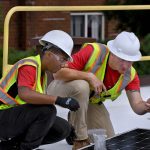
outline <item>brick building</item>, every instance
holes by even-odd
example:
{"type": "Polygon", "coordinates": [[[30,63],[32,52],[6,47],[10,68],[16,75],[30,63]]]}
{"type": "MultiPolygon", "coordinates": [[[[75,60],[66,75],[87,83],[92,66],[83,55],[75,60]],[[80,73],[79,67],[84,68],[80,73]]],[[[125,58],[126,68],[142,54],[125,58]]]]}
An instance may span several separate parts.
{"type": "MultiPolygon", "coordinates": [[[[97,12],[16,12],[12,17],[10,22],[9,39],[9,47],[12,47],[16,49],[20,49],[23,50],[31,48],[33,45],[33,39],[37,39],[45,33],[50,30],[55,29],[60,29],[65,31],[72,35],[72,37],[74,37],[76,45],[80,45],[84,42],[97,41],[105,40],[109,37],[113,36],[114,32],[114,26],[111,25],[116,23],[108,21],[107,21],[103,12],[99,12],[95,11],[97,12]]],[[[2,21],[6,15],[6,14],[12,7],[17,6],[89,6],[104,5],[104,4],[106,0],[96,0],[92,1],[86,0],[68,0],[70,1],[62,0],[54,0],[56,1],[50,0],[45,1],[41,0],[23,0],[25,1],[17,0],[0,0],[0,3],[2,15],[2,21]]],[[[0,30],[0,46],[2,46],[3,34],[2,30],[1,32],[0,30]]]]}

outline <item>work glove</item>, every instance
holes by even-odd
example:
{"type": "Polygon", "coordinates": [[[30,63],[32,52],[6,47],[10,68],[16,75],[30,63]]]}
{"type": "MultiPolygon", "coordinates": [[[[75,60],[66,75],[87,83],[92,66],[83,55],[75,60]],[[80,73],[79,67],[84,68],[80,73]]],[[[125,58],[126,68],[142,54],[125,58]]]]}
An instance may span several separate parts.
{"type": "Polygon", "coordinates": [[[72,111],[77,111],[80,107],[78,102],[76,102],[78,101],[73,98],[69,97],[63,97],[65,98],[61,97],[57,97],[55,104],[56,104],[65,108],[67,108],[71,110],[72,111]]]}

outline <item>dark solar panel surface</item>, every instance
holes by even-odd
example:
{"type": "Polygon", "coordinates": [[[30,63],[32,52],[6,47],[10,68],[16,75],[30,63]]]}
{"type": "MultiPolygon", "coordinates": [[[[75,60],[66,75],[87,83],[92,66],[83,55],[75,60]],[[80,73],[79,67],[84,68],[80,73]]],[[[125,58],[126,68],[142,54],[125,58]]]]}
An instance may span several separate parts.
{"type": "Polygon", "coordinates": [[[107,140],[106,144],[107,146],[107,150],[150,150],[150,130],[146,129],[136,129],[131,131],[130,131],[115,137],[108,140],[107,140]]]}
{"type": "MultiPolygon", "coordinates": [[[[121,134],[112,138],[106,140],[106,144],[107,150],[150,150],[150,130],[146,129],[134,129],[134,130],[121,134]]],[[[90,146],[91,147],[89,147],[81,150],[94,150],[94,146],[90,146]]]]}

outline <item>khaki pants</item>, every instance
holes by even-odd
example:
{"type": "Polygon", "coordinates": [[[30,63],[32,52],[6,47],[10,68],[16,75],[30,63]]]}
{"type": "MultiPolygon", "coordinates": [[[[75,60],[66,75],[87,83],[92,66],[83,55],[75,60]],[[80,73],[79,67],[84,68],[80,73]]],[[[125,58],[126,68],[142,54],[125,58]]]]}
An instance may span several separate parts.
{"type": "Polygon", "coordinates": [[[90,104],[89,102],[89,98],[90,90],[88,82],[87,82],[83,80],[75,80],[70,82],[66,82],[59,80],[53,80],[49,85],[47,91],[48,94],[51,95],[66,97],[72,97],[79,101],[80,107],[80,109],[79,110],[75,112],[71,112],[69,121],[75,128],[77,136],[77,140],[83,140],[87,138],[88,136],[87,131],[88,129],[101,128],[106,129],[106,133],[108,137],[110,137],[114,136],[114,128],[113,130],[112,124],[110,120],[109,114],[104,105],[104,104],[99,105],[95,104],[90,104]]]}

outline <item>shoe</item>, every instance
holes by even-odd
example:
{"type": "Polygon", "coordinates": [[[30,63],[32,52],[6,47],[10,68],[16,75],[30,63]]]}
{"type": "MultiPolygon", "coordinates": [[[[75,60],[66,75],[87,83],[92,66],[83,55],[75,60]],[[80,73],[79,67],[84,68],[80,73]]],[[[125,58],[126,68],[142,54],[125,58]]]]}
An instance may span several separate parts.
{"type": "Polygon", "coordinates": [[[73,146],[72,150],[77,150],[83,147],[90,145],[90,141],[88,137],[87,139],[83,140],[75,140],[73,146]]]}
{"type": "Polygon", "coordinates": [[[69,135],[66,139],[66,141],[69,145],[73,145],[74,142],[77,137],[75,131],[74,127],[71,125],[71,130],[69,135]]]}

